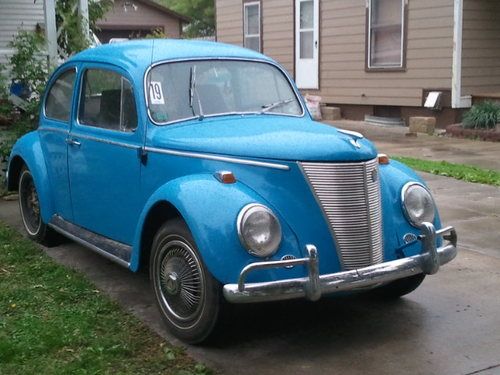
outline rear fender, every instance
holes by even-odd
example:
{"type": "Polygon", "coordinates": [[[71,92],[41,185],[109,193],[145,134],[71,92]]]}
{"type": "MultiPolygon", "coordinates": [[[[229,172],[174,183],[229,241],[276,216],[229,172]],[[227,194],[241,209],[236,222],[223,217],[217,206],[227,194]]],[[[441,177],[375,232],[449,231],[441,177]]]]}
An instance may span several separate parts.
{"type": "Polygon", "coordinates": [[[8,171],[7,185],[10,190],[18,187],[18,179],[23,165],[26,165],[33,177],[39,200],[42,219],[43,223],[48,223],[53,213],[53,206],[51,194],[51,187],[44,156],[42,149],[38,132],[34,131],[27,134],[20,138],[15,144],[11,152],[9,159],[7,171],[8,171]]]}

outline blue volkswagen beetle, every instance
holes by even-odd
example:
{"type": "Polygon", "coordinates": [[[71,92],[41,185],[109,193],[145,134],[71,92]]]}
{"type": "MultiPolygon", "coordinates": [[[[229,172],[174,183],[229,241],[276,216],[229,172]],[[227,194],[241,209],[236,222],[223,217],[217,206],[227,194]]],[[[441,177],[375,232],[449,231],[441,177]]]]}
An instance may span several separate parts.
{"type": "Polygon", "coordinates": [[[304,298],[314,301],[337,292],[370,290],[385,297],[399,297],[417,288],[424,278],[455,257],[457,238],[453,227],[442,227],[432,196],[422,180],[412,170],[377,153],[373,144],[358,134],[313,121],[291,78],[274,60],[252,51],[218,43],[189,41],[146,40],[103,46],[77,54],[57,69],[49,81],[43,102],[38,130],[23,136],[14,146],[8,165],[8,187],[19,192],[20,211],[25,228],[30,238],[49,245],[57,232],[134,271],[149,267],[151,282],[162,315],[170,331],[185,342],[199,343],[209,336],[219,315],[222,299],[234,304],[304,298]]]}

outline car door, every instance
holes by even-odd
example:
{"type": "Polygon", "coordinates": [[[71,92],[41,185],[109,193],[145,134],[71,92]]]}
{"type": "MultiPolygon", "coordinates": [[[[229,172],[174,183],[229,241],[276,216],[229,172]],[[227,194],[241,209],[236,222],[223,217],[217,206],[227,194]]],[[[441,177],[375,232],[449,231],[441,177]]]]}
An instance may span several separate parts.
{"type": "Polygon", "coordinates": [[[69,138],[68,155],[69,175],[74,219],[74,223],[88,230],[126,244],[132,244],[136,224],[139,215],[140,175],[141,165],[139,157],[143,139],[142,130],[138,120],[135,94],[131,79],[125,72],[114,67],[99,64],[83,65],[79,78],[79,99],[78,108],[69,138]]]}
{"type": "Polygon", "coordinates": [[[67,157],[68,146],[67,141],[70,129],[70,121],[75,97],[73,96],[77,66],[68,66],[55,76],[48,85],[48,89],[44,99],[38,131],[50,181],[54,208],[56,213],[66,220],[72,221],[72,209],[69,185],[67,157]]]}

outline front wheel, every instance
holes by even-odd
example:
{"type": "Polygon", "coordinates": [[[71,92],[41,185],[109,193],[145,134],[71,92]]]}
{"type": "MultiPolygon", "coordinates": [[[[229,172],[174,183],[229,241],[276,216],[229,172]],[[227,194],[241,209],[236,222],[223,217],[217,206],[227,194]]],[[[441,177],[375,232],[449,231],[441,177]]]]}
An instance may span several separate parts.
{"type": "Polygon", "coordinates": [[[175,336],[188,343],[199,343],[206,339],[212,331],[218,318],[220,305],[220,285],[212,276],[205,266],[198,252],[196,245],[186,224],[181,219],[175,219],[164,224],[157,233],[153,242],[150,263],[150,277],[153,289],[163,317],[168,327],[175,336]]]}
{"type": "Polygon", "coordinates": [[[410,293],[414,291],[423,281],[426,275],[422,274],[418,274],[412,276],[397,280],[391,282],[376,289],[372,290],[372,294],[383,298],[390,299],[396,299],[402,296],[410,293]]]}

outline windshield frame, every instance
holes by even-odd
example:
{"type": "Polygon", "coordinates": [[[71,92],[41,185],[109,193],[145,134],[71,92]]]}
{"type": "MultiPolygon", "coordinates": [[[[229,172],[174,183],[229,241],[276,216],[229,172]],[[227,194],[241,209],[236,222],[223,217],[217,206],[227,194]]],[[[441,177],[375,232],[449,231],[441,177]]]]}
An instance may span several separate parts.
{"type": "Polygon", "coordinates": [[[266,60],[260,59],[229,57],[189,57],[191,58],[172,59],[164,60],[153,63],[145,70],[143,82],[145,102],[149,120],[155,125],[162,126],[188,121],[205,118],[217,117],[231,115],[244,115],[283,116],[301,118],[305,116],[306,112],[300,93],[290,77],[283,68],[276,63],[266,60]],[[165,64],[183,62],[187,62],[189,61],[243,61],[263,63],[270,65],[278,69],[280,73],[284,76],[286,80],[289,84],[302,111],[299,115],[280,113],[253,111],[241,112],[237,111],[205,115],[202,117],[198,115],[165,122],[158,122],[154,120],[151,114],[149,103],[149,99],[148,80],[151,70],[157,66],[165,64]]]}

